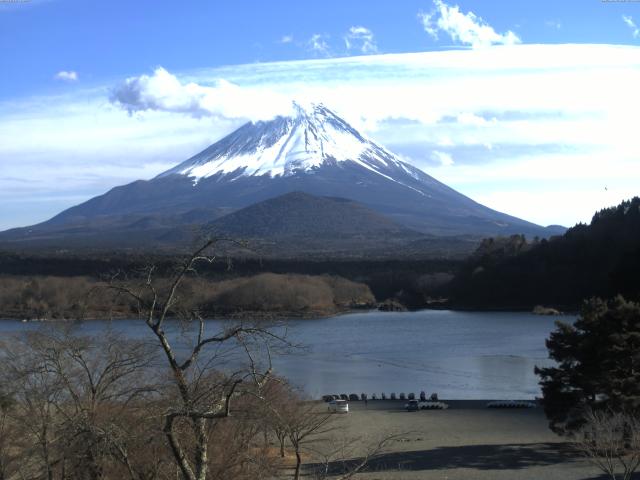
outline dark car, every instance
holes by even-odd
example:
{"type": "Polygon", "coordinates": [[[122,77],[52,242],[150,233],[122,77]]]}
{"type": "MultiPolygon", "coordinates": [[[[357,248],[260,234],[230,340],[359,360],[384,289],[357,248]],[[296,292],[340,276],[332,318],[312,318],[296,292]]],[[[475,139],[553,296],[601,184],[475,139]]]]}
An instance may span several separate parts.
{"type": "Polygon", "coordinates": [[[418,401],[414,399],[415,400],[409,400],[408,403],[405,404],[405,407],[407,411],[418,411],[419,409],[418,401]]]}

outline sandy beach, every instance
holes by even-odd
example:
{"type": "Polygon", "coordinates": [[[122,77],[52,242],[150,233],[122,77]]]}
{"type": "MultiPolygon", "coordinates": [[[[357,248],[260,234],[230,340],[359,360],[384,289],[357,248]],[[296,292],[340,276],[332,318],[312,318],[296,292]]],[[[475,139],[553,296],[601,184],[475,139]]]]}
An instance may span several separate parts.
{"type": "Polygon", "coordinates": [[[359,478],[386,480],[405,479],[469,480],[473,479],[518,480],[587,480],[604,478],[599,471],[589,465],[566,441],[549,430],[542,408],[526,409],[486,409],[486,401],[448,401],[450,409],[409,412],[404,410],[402,401],[369,401],[367,407],[361,402],[350,402],[350,414],[336,415],[335,424],[344,438],[361,438],[365,443],[389,433],[403,433],[391,442],[384,454],[377,458],[359,478]]]}

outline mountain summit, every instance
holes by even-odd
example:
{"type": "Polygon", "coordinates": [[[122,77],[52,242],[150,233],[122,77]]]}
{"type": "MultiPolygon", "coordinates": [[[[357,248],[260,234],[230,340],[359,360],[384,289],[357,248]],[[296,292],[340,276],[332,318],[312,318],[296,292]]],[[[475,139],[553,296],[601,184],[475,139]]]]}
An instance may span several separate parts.
{"type": "MultiPolygon", "coordinates": [[[[0,241],[54,241],[61,239],[82,243],[81,238],[111,238],[116,245],[119,238],[144,238],[188,225],[207,225],[216,219],[263,201],[294,192],[315,196],[348,199],[384,216],[399,227],[434,236],[464,235],[478,237],[521,233],[545,237],[563,230],[545,228],[485,207],[438,181],[362,135],[324,105],[319,104],[304,108],[296,104],[292,116],[246,124],[186,161],[148,181],[141,180],[119,187],[63,212],[46,222],[35,226],[6,232],[0,236],[0,241]]],[[[294,213],[296,196],[289,196],[286,211],[294,213]]],[[[244,215],[237,218],[256,218],[244,215]]]]}
{"type": "Polygon", "coordinates": [[[229,180],[242,176],[291,176],[301,173],[311,173],[323,166],[351,162],[391,180],[400,169],[417,179],[421,172],[409,164],[401,161],[391,153],[365,138],[345,121],[321,104],[313,104],[306,109],[294,102],[295,117],[278,117],[273,120],[247,124],[200,153],[159,176],[164,177],[175,174],[185,175],[197,182],[204,178],[220,175],[229,180]]]}

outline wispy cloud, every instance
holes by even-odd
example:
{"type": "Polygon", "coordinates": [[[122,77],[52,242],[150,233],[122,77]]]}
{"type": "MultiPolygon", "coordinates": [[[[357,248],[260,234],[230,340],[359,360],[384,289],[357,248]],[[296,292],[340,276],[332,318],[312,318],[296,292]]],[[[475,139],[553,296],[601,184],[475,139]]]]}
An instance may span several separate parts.
{"type": "Polygon", "coordinates": [[[455,163],[450,153],[434,150],[431,155],[431,158],[442,166],[451,166],[455,163]]]}
{"type": "Polygon", "coordinates": [[[453,41],[476,48],[486,47],[497,44],[508,45],[521,43],[520,38],[513,32],[509,30],[502,34],[496,32],[493,27],[486,23],[483,19],[472,12],[463,13],[457,5],[451,6],[441,0],[433,0],[435,8],[428,13],[420,13],[419,17],[422,22],[425,31],[437,41],[439,32],[445,32],[453,41]]]}
{"type": "Polygon", "coordinates": [[[291,103],[286,97],[267,91],[248,90],[223,79],[216,80],[214,86],[204,86],[193,82],[183,83],[176,76],[159,66],[152,75],[143,75],[128,78],[112,90],[110,101],[131,113],[151,110],[187,114],[195,117],[214,116],[229,118],[244,118],[254,120],[271,118],[276,115],[290,113],[291,103]]]}
{"type": "Polygon", "coordinates": [[[640,37],[640,30],[633,20],[634,19],[630,16],[624,15],[623,14],[622,19],[627,26],[632,30],[632,34],[634,38],[636,38],[640,37]]]}
{"type": "Polygon", "coordinates": [[[69,82],[74,82],[79,80],[79,76],[77,72],[73,71],[60,71],[54,75],[54,79],[69,82]]]}
{"type": "Polygon", "coordinates": [[[280,38],[279,43],[285,44],[292,43],[294,39],[293,35],[284,35],[280,38]]]}
{"type": "Polygon", "coordinates": [[[378,48],[371,30],[362,26],[352,26],[344,37],[344,39],[347,50],[357,49],[364,54],[372,54],[378,52],[378,48]]]}
{"type": "Polygon", "coordinates": [[[560,30],[562,27],[562,23],[558,20],[549,20],[545,21],[545,26],[558,30],[560,30]]]}
{"type": "Polygon", "coordinates": [[[307,43],[307,46],[309,50],[318,56],[327,57],[331,57],[331,53],[330,48],[326,40],[329,38],[327,34],[313,34],[307,43]]]}

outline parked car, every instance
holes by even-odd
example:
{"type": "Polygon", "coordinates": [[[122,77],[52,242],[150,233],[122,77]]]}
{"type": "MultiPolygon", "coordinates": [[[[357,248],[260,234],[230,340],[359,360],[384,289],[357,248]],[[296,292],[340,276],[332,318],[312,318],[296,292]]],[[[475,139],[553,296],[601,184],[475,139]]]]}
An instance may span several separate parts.
{"type": "Polygon", "coordinates": [[[328,410],[333,413],[348,413],[349,411],[349,406],[347,401],[345,400],[339,399],[341,400],[332,400],[328,405],[328,410]]]}
{"type": "Polygon", "coordinates": [[[418,401],[414,399],[413,400],[409,400],[405,405],[405,409],[408,411],[418,411],[419,409],[418,401]]]}

